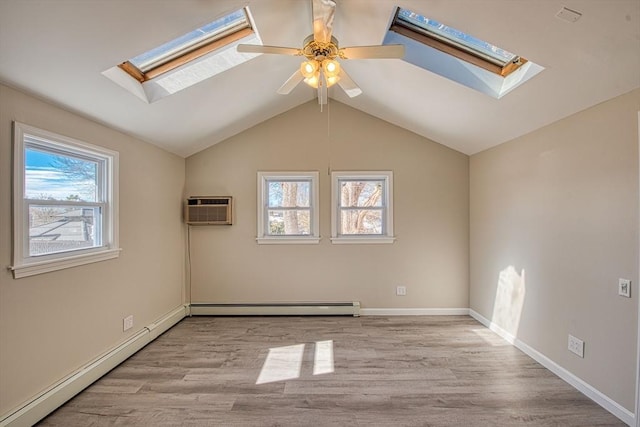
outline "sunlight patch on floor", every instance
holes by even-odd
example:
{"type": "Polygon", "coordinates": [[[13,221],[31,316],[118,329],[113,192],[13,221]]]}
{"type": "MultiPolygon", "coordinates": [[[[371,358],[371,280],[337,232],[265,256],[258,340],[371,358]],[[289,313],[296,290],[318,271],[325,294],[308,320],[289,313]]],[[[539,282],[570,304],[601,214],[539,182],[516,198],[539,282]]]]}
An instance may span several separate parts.
{"type": "Polygon", "coordinates": [[[256,384],[262,384],[299,378],[301,370],[303,356],[305,345],[303,344],[294,345],[274,348],[269,349],[269,353],[264,363],[256,384]]]}
{"type": "Polygon", "coordinates": [[[332,373],[334,372],[333,345],[333,340],[328,340],[326,341],[319,341],[315,343],[314,365],[313,370],[313,375],[318,375],[332,373]]]}
{"type": "MultiPolygon", "coordinates": [[[[296,379],[301,377],[305,348],[305,344],[297,344],[295,345],[270,348],[257,380],[255,384],[262,384],[296,379]]],[[[313,346],[313,375],[329,374],[334,372],[334,363],[333,340],[327,340],[323,341],[317,341],[313,346]]],[[[309,362],[311,353],[309,353],[309,362]]]]}

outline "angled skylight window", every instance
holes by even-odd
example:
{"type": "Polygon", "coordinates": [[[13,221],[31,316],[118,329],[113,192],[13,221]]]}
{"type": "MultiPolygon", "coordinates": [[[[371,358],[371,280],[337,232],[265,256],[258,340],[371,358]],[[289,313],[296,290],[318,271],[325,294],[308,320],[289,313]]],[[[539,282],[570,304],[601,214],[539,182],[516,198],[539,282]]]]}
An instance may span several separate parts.
{"type": "Polygon", "coordinates": [[[139,81],[144,82],[218,49],[254,33],[245,9],[240,9],[164,44],[141,54],[120,64],[120,68],[139,81]]]}
{"type": "Polygon", "coordinates": [[[506,76],[528,61],[527,60],[492,44],[432,19],[406,9],[398,8],[391,29],[415,40],[486,69],[502,76],[506,76]]]}
{"type": "Polygon", "coordinates": [[[388,31],[382,44],[405,44],[405,55],[403,60],[456,82],[494,97],[499,98],[525,82],[543,70],[544,68],[518,55],[452,27],[413,11],[399,7],[395,11],[388,31]]]}
{"type": "Polygon", "coordinates": [[[251,17],[250,8],[246,7],[219,17],[212,22],[189,32],[182,36],[150,50],[102,72],[103,75],[145,102],[151,103],[195,85],[245,62],[258,55],[257,54],[237,52],[236,46],[241,43],[246,44],[262,44],[251,17]]]}

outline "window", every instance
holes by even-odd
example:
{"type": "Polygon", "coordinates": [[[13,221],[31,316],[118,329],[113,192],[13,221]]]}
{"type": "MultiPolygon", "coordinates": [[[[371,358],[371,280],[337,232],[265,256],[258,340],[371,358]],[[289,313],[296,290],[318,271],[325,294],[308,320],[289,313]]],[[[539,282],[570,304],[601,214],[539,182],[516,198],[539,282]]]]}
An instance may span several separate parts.
{"type": "Polygon", "coordinates": [[[238,43],[253,44],[262,44],[250,17],[250,10],[246,7],[223,16],[184,35],[127,60],[102,72],[104,76],[147,103],[153,103],[239,65],[257,56],[253,53],[238,53],[236,47],[238,43]]]}
{"type": "Polygon", "coordinates": [[[393,243],[393,220],[392,171],[384,172],[332,172],[332,243],[393,243]]]}
{"type": "Polygon", "coordinates": [[[389,28],[383,40],[384,45],[401,44],[405,45],[404,61],[497,99],[499,99],[530,80],[544,70],[544,67],[511,52],[434,19],[407,9],[396,8],[392,16],[389,28]]]}
{"type": "Polygon", "coordinates": [[[117,232],[117,185],[118,153],[19,123],[14,122],[14,262],[12,268],[15,278],[23,277],[118,257],[117,232]]]}
{"type": "Polygon", "coordinates": [[[258,172],[258,233],[257,240],[259,244],[284,243],[319,243],[318,198],[318,172],[258,172]]]}
{"type": "Polygon", "coordinates": [[[166,43],[150,50],[120,64],[122,69],[140,82],[144,82],[197,58],[252,34],[253,31],[245,9],[241,9],[229,14],[166,43]]]}
{"type": "Polygon", "coordinates": [[[391,30],[466,61],[502,76],[508,75],[524,64],[527,60],[496,46],[432,19],[406,9],[398,8],[391,30]]]}

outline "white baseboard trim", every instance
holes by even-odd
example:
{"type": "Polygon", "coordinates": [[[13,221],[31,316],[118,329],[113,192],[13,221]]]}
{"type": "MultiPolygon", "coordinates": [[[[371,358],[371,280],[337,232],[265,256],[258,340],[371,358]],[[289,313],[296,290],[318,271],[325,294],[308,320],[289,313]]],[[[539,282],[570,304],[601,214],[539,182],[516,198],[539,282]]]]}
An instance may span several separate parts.
{"type": "Polygon", "coordinates": [[[188,314],[188,305],[182,305],[173,310],[157,321],[139,331],[127,340],[60,381],[20,407],[0,419],[0,427],[12,427],[31,426],[43,418],[107,373],[173,326],[188,314]]]}
{"type": "Polygon", "coordinates": [[[573,374],[530,346],[518,339],[508,332],[473,310],[469,308],[469,315],[523,352],[559,377],[621,420],[629,426],[635,425],[635,418],[634,414],[592,386],[573,374]]]}
{"type": "MultiPolygon", "coordinates": [[[[33,425],[80,392],[184,318],[191,313],[189,305],[181,305],[157,321],[147,326],[124,342],[57,383],[19,408],[0,419],[0,427],[17,427],[33,425]]],[[[360,315],[365,316],[469,315],[526,354],[630,426],[635,426],[635,417],[633,413],[539,352],[518,339],[508,332],[471,309],[465,308],[414,308],[408,309],[386,308],[360,309],[360,315]]]]}
{"type": "Polygon", "coordinates": [[[447,315],[469,315],[469,308],[360,308],[360,316],[408,316],[431,315],[436,315],[440,316],[447,315]]]}
{"type": "Polygon", "coordinates": [[[360,315],[360,303],[356,301],[351,302],[327,303],[264,303],[228,304],[206,303],[192,303],[190,306],[190,315],[221,316],[300,316],[311,315],[318,316],[341,315],[347,315],[357,317],[360,315]]]}

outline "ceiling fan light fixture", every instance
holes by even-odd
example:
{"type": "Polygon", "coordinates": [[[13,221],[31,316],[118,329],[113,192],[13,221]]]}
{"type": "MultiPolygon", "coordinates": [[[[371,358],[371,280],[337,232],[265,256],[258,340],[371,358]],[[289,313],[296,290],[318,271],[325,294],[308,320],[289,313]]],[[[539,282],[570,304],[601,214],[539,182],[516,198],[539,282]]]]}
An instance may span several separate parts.
{"type": "Polygon", "coordinates": [[[336,77],[339,75],[340,71],[340,65],[337,61],[333,60],[327,60],[323,61],[322,66],[324,73],[327,78],[328,79],[332,77],[336,77]]]}
{"type": "Polygon", "coordinates": [[[308,85],[315,89],[317,89],[319,85],[320,81],[320,74],[318,71],[317,73],[311,76],[304,79],[304,82],[308,85]]]}
{"type": "Polygon", "coordinates": [[[317,74],[320,67],[320,64],[315,60],[311,60],[307,61],[304,61],[301,65],[300,71],[305,78],[306,79],[312,78],[313,76],[317,74]]]}
{"type": "Polygon", "coordinates": [[[340,76],[326,76],[327,87],[330,87],[337,83],[340,79],[340,76]]]}
{"type": "Polygon", "coordinates": [[[326,104],[327,100],[327,89],[337,83],[351,99],[363,92],[343,69],[337,59],[365,59],[388,58],[402,58],[404,54],[404,45],[391,45],[359,46],[340,48],[337,40],[332,34],[334,17],[336,6],[336,0],[311,0],[313,16],[313,33],[304,39],[302,49],[286,47],[246,44],[238,45],[237,50],[243,53],[255,53],[282,54],[303,57],[303,61],[296,72],[278,89],[278,93],[287,95],[302,81],[307,85],[318,90],[318,98],[321,105],[326,104]]]}

